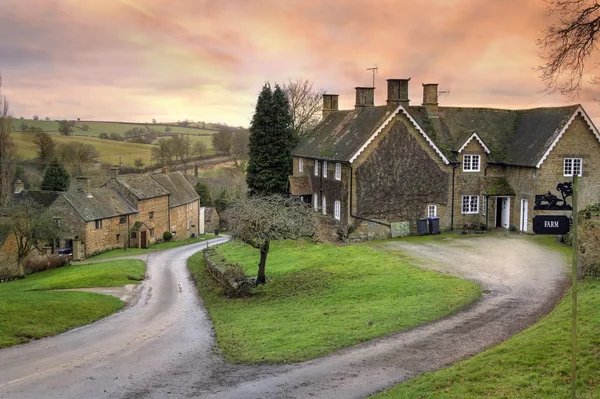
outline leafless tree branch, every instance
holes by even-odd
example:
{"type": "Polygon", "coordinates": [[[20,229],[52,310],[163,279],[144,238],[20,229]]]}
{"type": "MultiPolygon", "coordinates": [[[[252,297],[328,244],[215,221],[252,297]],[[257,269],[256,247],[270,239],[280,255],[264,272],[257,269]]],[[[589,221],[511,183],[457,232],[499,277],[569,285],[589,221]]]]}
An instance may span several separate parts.
{"type": "Polygon", "coordinates": [[[323,90],[315,90],[312,83],[307,80],[291,80],[283,85],[283,89],[288,99],[290,106],[290,111],[292,115],[292,127],[297,137],[301,137],[305,135],[318,123],[320,115],[319,114],[322,108],[322,95],[326,92],[323,90]]]}

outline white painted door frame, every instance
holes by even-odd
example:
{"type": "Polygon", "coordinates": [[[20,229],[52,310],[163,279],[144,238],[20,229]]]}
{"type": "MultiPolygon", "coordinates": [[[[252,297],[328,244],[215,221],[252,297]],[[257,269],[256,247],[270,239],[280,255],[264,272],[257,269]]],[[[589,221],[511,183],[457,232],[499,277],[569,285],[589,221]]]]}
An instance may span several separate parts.
{"type": "Polygon", "coordinates": [[[522,199],[521,202],[520,224],[520,230],[524,232],[528,232],[528,200],[526,199],[522,199]]]}
{"type": "MultiPolygon", "coordinates": [[[[508,229],[510,226],[510,197],[498,196],[500,197],[496,197],[499,201],[501,205],[501,214],[500,227],[508,229]]],[[[495,205],[498,206],[498,200],[495,205]]],[[[497,220],[496,221],[496,225],[498,225],[497,220]]],[[[496,217],[497,219],[497,214],[496,217]]]]}

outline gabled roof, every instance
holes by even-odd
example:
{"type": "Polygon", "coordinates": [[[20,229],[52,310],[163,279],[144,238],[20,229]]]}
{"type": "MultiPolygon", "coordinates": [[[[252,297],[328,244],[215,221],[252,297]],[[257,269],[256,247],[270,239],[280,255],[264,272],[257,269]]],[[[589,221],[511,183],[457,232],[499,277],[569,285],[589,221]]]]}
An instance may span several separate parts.
{"type": "Polygon", "coordinates": [[[90,189],[91,198],[84,192],[80,191],[63,193],[65,198],[82,218],[86,221],[90,221],[109,218],[136,213],[137,209],[131,204],[119,193],[115,190],[107,188],[90,189]]]}
{"type": "Polygon", "coordinates": [[[213,215],[219,216],[218,215],[218,213],[214,207],[206,207],[205,210],[205,222],[209,222],[209,224],[212,220],[213,215]]]}
{"type": "Polygon", "coordinates": [[[138,174],[134,175],[119,176],[117,180],[134,195],[137,199],[141,200],[153,198],[170,194],[169,190],[168,190],[160,184],[148,174],[138,174]]]}
{"type": "Polygon", "coordinates": [[[177,171],[164,174],[160,174],[152,175],[152,178],[155,180],[167,190],[171,193],[169,200],[170,207],[174,207],[190,203],[199,199],[199,196],[195,190],[182,173],[177,171]]]}
{"type": "Polygon", "coordinates": [[[490,154],[490,150],[489,149],[477,134],[478,133],[473,133],[462,145],[459,149],[457,153],[461,153],[467,146],[471,141],[475,139],[482,147],[487,154],[490,154]]]}
{"type": "Polygon", "coordinates": [[[458,154],[468,142],[474,139],[478,140],[488,155],[488,161],[523,166],[538,167],[573,119],[580,112],[600,141],[600,135],[579,104],[562,107],[550,107],[521,110],[457,107],[439,107],[437,116],[430,116],[424,106],[411,106],[406,109],[400,106],[394,110],[386,106],[369,107],[356,110],[338,111],[330,113],[292,152],[294,156],[331,160],[352,162],[371,142],[395,114],[403,114],[415,127],[445,163],[458,162],[458,154]]]}

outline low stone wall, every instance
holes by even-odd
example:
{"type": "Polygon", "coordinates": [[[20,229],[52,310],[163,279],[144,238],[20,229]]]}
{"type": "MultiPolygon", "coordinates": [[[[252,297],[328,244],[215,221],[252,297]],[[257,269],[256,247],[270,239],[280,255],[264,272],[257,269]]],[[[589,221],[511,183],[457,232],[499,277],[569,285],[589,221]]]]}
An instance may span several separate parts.
{"type": "Polygon", "coordinates": [[[204,251],[205,262],[207,271],[224,289],[225,294],[231,297],[242,297],[251,295],[254,285],[251,280],[242,274],[240,266],[231,264],[220,264],[214,260],[215,251],[211,249],[209,249],[204,251]]]}

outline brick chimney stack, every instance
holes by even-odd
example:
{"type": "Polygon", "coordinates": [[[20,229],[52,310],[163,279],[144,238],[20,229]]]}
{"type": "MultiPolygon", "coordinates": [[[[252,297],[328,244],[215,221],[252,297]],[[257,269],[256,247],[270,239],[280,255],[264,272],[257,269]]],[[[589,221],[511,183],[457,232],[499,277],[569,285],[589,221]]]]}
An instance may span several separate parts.
{"type": "Polygon", "coordinates": [[[323,119],[325,119],[327,115],[339,110],[338,107],[338,103],[339,95],[335,94],[323,94],[323,102],[322,115],[323,119]]]}
{"type": "Polygon", "coordinates": [[[355,109],[374,106],[374,93],[375,87],[356,87],[356,98],[355,109]]]}
{"type": "Polygon", "coordinates": [[[162,173],[164,174],[168,174],[169,172],[169,166],[165,164],[164,166],[163,164],[162,173]]]}
{"type": "Polygon", "coordinates": [[[111,180],[115,180],[118,179],[119,173],[119,168],[115,166],[110,168],[110,176],[111,180]]]}
{"type": "Polygon", "coordinates": [[[410,78],[406,79],[387,79],[388,86],[387,99],[387,104],[391,107],[395,108],[399,105],[401,105],[406,109],[408,109],[409,105],[408,91],[410,78]]]}
{"type": "Polygon", "coordinates": [[[423,84],[423,106],[426,110],[429,116],[438,116],[438,83],[429,83],[427,84],[423,84]]]}

